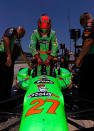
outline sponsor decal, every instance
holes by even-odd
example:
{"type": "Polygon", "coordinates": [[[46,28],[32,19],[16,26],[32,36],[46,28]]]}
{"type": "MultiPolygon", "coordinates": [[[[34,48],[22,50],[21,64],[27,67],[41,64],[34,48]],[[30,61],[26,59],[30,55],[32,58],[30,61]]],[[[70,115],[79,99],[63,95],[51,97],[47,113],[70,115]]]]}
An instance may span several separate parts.
{"type": "Polygon", "coordinates": [[[37,97],[41,97],[46,96],[51,97],[51,94],[53,93],[47,92],[37,92],[32,94],[31,93],[28,97],[28,98],[37,97]]]}
{"type": "Polygon", "coordinates": [[[49,78],[44,76],[37,79],[44,80],[49,80],[49,78]]]}
{"type": "Polygon", "coordinates": [[[50,92],[47,92],[48,88],[43,84],[39,85],[37,85],[38,89],[39,92],[35,92],[35,93],[29,95],[28,98],[37,97],[41,97],[45,96],[49,97],[53,96],[54,97],[60,98],[60,97],[50,92]]]}
{"type": "Polygon", "coordinates": [[[38,79],[41,79],[34,82],[36,84],[41,83],[45,83],[54,84],[54,82],[50,80],[48,80],[50,79],[46,77],[42,77],[38,79]]]}
{"type": "Polygon", "coordinates": [[[48,88],[45,88],[47,87],[43,84],[39,85],[37,85],[39,91],[42,92],[47,92],[48,88]]]}
{"type": "Polygon", "coordinates": [[[42,83],[46,83],[53,84],[55,83],[49,80],[39,80],[34,82],[35,84],[42,83]]]}
{"type": "Polygon", "coordinates": [[[45,44],[49,43],[49,40],[39,40],[38,42],[41,44],[45,44]]]}

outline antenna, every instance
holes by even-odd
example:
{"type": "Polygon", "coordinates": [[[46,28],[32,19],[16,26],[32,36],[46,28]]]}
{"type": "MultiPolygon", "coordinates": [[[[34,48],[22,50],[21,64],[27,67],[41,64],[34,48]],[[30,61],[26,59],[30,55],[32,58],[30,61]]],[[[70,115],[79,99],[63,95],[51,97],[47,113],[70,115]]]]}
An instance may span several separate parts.
{"type": "MultiPolygon", "coordinates": [[[[71,11],[70,13],[70,7],[68,10],[68,14],[67,16],[68,22],[69,32],[70,34],[70,28],[71,22],[70,15],[71,11]]],[[[69,43],[70,53],[71,51],[71,38],[69,43]]]]}

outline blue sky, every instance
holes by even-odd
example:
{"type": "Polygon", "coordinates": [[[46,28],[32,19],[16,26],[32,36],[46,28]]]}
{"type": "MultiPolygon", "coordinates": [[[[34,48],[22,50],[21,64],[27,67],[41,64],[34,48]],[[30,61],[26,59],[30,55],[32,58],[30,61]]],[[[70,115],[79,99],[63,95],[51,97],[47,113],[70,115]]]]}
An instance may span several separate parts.
{"type": "MultiPolygon", "coordinates": [[[[80,15],[84,12],[90,12],[94,19],[94,0],[14,0],[0,0],[0,38],[1,38],[6,28],[13,26],[14,27],[21,25],[26,29],[26,33],[24,38],[22,40],[22,47],[24,51],[29,51],[29,47],[28,49],[30,37],[33,30],[37,28],[37,21],[41,14],[45,13],[50,16],[50,17],[52,21],[52,29],[56,31],[56,34],[58,39],[58,43],[65,43],[67,48],[69,49],[70,48],[69,43],[70,45],[69,31],[69,27],[78,29],[79,27],[82,31],[82,29],[79,23],[79,19],[80,15]],[[70,23],[70,27],[69,25],[70,23]]],[[[76,42],[79,44],[81,44],[81,39],[76,42]]],[[[73,41],[72,43],[72,50],[73,48],[73,41]]]]}

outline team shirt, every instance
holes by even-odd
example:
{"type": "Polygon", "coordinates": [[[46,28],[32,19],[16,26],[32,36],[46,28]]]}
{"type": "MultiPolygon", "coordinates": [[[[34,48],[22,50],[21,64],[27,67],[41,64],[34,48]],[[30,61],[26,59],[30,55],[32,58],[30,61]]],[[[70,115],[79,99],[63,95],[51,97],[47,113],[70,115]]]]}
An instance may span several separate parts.
{"type": "Polygon", "coordinates": [[[3,37],[8,37],[10,41],[10,49],[12,56],[13,59],[17,59],[17,57],[21,55],[22,47],[21,49],[20,39],[17,39],[16,36],[17,33],[16,28],[12,27],[10,28],[9,28],[5,31],[1,41],[0,44],[0,52],[5,52],[4,45],[3,37]]]}

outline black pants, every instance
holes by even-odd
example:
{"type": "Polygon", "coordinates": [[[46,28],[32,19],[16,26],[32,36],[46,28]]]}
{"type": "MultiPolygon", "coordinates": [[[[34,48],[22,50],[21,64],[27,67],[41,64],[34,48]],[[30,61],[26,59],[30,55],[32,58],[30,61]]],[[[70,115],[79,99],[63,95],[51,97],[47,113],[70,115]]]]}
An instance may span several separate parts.
{"type": "Polygon", "coordinates": [[[5,65],[6,61],[6,53],[4,53],[0,52],[0,100],[8,99],[11,95],[11,89],[13,81],[14,69],[14,64],[11,65],[11,67],[8,67],[5,65]]]}
{"type": "Polygon", "coordinates": [[[82,63],[81,69],[79,75],[80,80],[79,83],[79,93],[81,97],[84,97],[89,99],[93,99],[94,101],[94,91],[93,93],[94,89],[94,55],[86,55],[83,60],[83,65],[82,63]]]}

